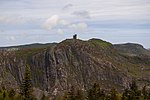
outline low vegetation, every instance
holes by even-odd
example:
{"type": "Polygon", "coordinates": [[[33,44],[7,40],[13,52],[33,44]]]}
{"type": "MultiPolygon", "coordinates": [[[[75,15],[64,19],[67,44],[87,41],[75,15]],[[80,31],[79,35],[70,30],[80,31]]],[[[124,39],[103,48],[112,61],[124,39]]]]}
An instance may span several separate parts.
{"type": "Polygon", "coordinates": [[[150,90],[147,89],[146,85],[140,90],[136,84],[136,82],[134,81],[130,84],[129,88],[125,89],[122,93],[120,93],[114,88],[113,88],[110,90],[108,90],[102,89],[98,83],[94,83],[92,87],[89,90],[85,91],[78,89],[77,89],[73,86],[70,87],[70,90],[66,91],[63,96],[57,96],[57,95],[53,97],[49,97],[44,95],[40,98],[42,99],[35,99],[37,98],[33,95],[32,94],[32,89],[31,85],[29,81],[27,81],[29,77],[26,76],[23,83],[23,88],[20,88],[22,92],[18,93],[14,92],[16,91],[12,89],[8,90],[6,90],[5,87],[2,87],[0,90],[0,100],[150,100],[150,90]]]}

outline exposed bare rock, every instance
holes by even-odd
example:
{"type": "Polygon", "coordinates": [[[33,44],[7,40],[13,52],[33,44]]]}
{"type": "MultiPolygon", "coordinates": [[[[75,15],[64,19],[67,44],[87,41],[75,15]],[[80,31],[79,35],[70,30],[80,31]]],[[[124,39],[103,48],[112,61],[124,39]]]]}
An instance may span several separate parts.
{"type": "Polygon", "coordinates": [[[54,95],[61,93],[66,90],[72,85],[83,90],[87,90],[94,82],[99,82],[103,88],[109,89],[115,86],[119,90],[121,90],[126,87],[127,87],[132,78],[147,79],[142,82],[143,84],[150,79],[146,77],[148,73],[141,76],[144,72],[143,68],[149,68],[149,64],[136,64],[133,62],[129,61],[129,59],[123,56],[114,48],[112,44],[101,40],[96,39],[92,39],[88,41],[84,41],[76,39],[76,40],[68,39],[58,44],[50,45],[46,45],[46,47],[42,46],[42,48],[35,48],[31,46],[30,48],[25,48],[17,50],[12,50],[0,51],[0,86],[4,85],[9,88],[12,87],[17,89],[23,78],[25,68],[26,64],[29,64],[31,69],[33,86],[43,91],[47,91],[49,94],[54,95]],[[140,65],[142,67],[136,67],[140,65]]]}

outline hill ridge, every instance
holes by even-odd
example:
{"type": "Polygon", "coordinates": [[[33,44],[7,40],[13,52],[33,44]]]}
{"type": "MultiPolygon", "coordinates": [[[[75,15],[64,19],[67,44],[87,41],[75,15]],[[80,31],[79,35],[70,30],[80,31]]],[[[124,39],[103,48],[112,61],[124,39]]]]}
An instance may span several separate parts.
{"type": "Polygon", "coordinates": [[[0,69],[0,78],[2,79],[1,86],[5,85],[7,87],[11,87],[18,88],[19,85],[23,78],[23,75],[26,64],[27,63],[30,67],[32,75],[32,80],[34,87],[39,89],[43,91],[48,91],[51,95],[56,88],[60,94],[69,88],[71,84],[79,88],[86,90],[95,82],[100,82],[101,86],[108,89],[112,87],[116,87],[120,91],[126,87],[130,84],[132,78],[135,78],[140,86],[143,86],[146,82],[146,84],[150,84],[149,80],[150,72],[149,74],[150,68],[150,62],[149,58],[145,57],[144,59],[140,56],[136,57],[132,57],[128,55],[121,55],[122,51],[118,49],[117,44],[115,46],[108,42],[98,39],[92,39],[85,41],[77,39],[78,40],[72,39],[67,39],[59,43],[46,45],[46,47],[42,45],[41,48],[32,48],[32,46],[28,48],[20,49],[16,51],[0,51],[0,65],[3,69],[0,69]]]}

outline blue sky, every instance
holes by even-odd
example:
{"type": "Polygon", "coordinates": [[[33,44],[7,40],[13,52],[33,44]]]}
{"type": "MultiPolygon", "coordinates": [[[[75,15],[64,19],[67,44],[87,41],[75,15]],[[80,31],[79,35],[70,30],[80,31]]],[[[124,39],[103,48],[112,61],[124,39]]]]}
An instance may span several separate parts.
{"type": "Polygon", "coordinates": [[[142,44],[146,48],[150,48],[150,1],[148,0],[0,0],[0,46],[8,46],[25,44],[36,43],[58,42],[63,40],[67,38],[71,38],[74,33],[77,33],[80,39],[84,39],[86,40],[92,38],[98,38],[103,39],[112,43],[123,43],[130,42],[142,44]]]}

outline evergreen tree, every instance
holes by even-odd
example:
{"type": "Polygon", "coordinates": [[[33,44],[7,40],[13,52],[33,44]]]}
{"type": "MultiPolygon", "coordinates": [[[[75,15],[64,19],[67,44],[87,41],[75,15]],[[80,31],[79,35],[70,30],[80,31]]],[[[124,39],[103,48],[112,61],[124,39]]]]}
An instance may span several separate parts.
{"type": "Polygon", "coordinates": [[[95,83],[94,83],[93,87],[88,91],[88,100],[99,100],[100,98],[100,88],[99,84],[95,83]]]}
{"type": "Polygon", "coordinates": [[[144,99],[147,99],[147,94],[148,94],[146,90],[146,84],[142,89],[142,95],[144,99]]]}
{"type": "Polygon", "coordinates": [[[148,95],[147,99],[150,100],[150,90],[148,91],[148,95]]]}
{"type": "Polygon", "coordinates": [[[12,100],[14,100],[14,98],[16,94],[15,90],[13,89],[11,89],[8,93],[9,98],[12,100]]]}
{"type": "Polygon", "coordinates": [[[110,92],[112,93],[110,93],[111,97],[111,100],[119,100],[118,94],[115,88],[112,88],[110,92]]]}
{"type": "Polygon", "coordinates": [[[138,89],[138,87],[135,80],[134,79],[130,85],[130,89],[133,91],[137,91],[138,89]]]}
{"type": "Polygon", "coordinates": [[[31,74],[29,66],[27,64],[25,71],[24,77],[23,81],[21,85],[21,95],[23,96],[24,100],[33,100],[33,98],[32,91],[33,93],[32,87],[31,78],[31,74]]]}
{"type": "Polygon", "coordinates": [[[135,80],[134,79],[130,85],[130,94],[132,99],[135,100],[140,100],[141,92],[142,91],[138,90],[138,87],[135,80]]]}
{"type": "Polygon", "coordinates": [[[127,99],[129,95],[129,90],[127,89],[125,89],[122,95],[121,99],[123,100],[127,100],[127,99]]]}
{"type": "Polygon", "coordinates": [[[70,100],[75,100],[75,90],[74,86],[71,86],[71,88],[68,94],[69,94],[69,96],[70,100]]]}
{"type": "Polygon", "coordinates": [[[44,92],[41,99],[42,100],[47,100],[49,99],[45,96],[44,92]]]}
{"type": "Polygon", "coordinates": [[[5,100],[6,96],[6,91],[4,91],[3,93],[3,97],[5,100]]]}
{"type": "Polygon", "coordinates": [[[84,98],[83,91],[79,90],[78,89],[76,95],[75,99],[78,100],[84,100],[84,98]]]}
{"type": "Polygon", "coordinates": [[[100,100],[105,100],[105,95],[106,97],[105,93],[106,92],[102,89],[100,92],[100,100]]]}
{"type": "Polygon", "coordinates": [[[131,85],[130,83],[130,88],[125,90],[123,94],[122,95],[122,100],[140,100],[141,96],[141,92],[142,91],[138,90],[138,87],[135,81],[132,81],[131,85]]]}

